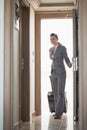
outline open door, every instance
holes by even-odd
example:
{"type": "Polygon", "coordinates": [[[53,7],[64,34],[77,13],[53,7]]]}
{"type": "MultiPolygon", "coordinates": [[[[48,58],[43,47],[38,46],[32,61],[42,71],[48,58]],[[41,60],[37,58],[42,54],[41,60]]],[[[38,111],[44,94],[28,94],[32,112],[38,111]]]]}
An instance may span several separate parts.
{"type": "Polygon", "coordinates": [[[73,60],[72,58],[73,62],[73,92],[74,90],[73,95],[74,93],[73,98],[74,98],[73,101],[74,107],[73,105],[74,109],[73,107],[74,113],[73,111],[74,114],[73,119],[74,117],[74,121],[78,121],[78,115],[79,103],[79,99],[78,95],[79,97],[78,91],[79,93],[79,86],[78,81],[79,83],[79,79],[78,75],[79,77],[78,63],[79,54],[78,51],[78,22],[76,10],[73,10],[73,60]]]}
{"type": "Polygon", "coordinates": [[[30,8],[27,6],[25,4],[22,0],[20,3],[20,51],[19,49],[20,53],[19,51],[20,55],[19,53],[20,57],[20,77],[19,75],[20,81],[20,93],[19,91],[20,95],[20,121],[21,121],[25,122],[30,120],[30,90],[29,83],[30,85],[29,80],[29,60],[30,62],[29,57],[29,16],[30,8]]]}
{"type": "Polygon", "coordinates": [[[74,79],[73,80],[74,87],[72,88],[74,88],[73,92],[74,96],[73,95],[74,99],[73,101],[74,103],[73,102],[74,109],[73,107],[74,113],[73,111],[74,115],[74,120],[78,120],[78,66],[76,69],[76,66],[78,58],[78,28],[77,24],[78,25],[76,12],[74,9],[72,13],[72,11],[68,12],[64,12],[52,13],[41,13],[43,14],[36,13],[35,17],[36,22],[35,27],[36,25],[36,33],[35,42],[36,40],[35,47],[36,51],[35,56],[35,68],[36,66],[35,75],[35,84],[36,88],[35,93],[35,105],[36,115],[41,115],[41,59],[40,61],[41,57],[40,57],[41,52],[40,47],[41,47],[40,42],[41,44],[41,39],[40,39],[41,34],[40,29],[41,31],[41,19],[44,18],[48,18],[46,19],[51,18],[51,19],[54,18],[52,19],[59,18],[66,18],[67,16],[71,18],[73,18],[73,71],[74,69],[73,73],[74,77],[73,75],[74,79]]]}

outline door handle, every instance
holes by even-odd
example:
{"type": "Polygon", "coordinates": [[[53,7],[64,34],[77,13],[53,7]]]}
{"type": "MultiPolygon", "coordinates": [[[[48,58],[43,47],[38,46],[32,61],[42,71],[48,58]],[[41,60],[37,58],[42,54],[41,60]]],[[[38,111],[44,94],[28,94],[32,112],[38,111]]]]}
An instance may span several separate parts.
{"type": "Polygon", "coordinates": [[[72,59],[73,67],[73,71],[78,71],[79,68],[78,63],[78,59],[79,58],[75,57],[73,58],[72,59]]]}

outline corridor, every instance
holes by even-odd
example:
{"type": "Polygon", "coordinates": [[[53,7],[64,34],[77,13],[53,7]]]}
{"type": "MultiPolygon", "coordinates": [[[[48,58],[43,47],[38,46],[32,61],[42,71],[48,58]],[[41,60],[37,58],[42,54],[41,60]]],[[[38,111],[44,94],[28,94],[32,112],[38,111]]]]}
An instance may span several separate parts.
{"type": "MultiPolygon", "coordinates": [[[[21,125],[14,129],[17,130],[72,130],[71,125],[66,123],[68,123],[68,116],[65,114],[63,115],[61,120],[56,120],[54,119],[52,114],[48,115],[42,116],[33,117],[33,119],[32,123],[26,122],[27,123],[22,123],[21,125]]],[[[78,130],[78,125],[76,124],[73,125],[73,130],[78,130]]]]}
{"type": "Polygon", "coordinates": [[[33,118],[32,122],[28,123],[30,122],[23,123],[16,127],[14,130],[79,130],[78,128],[78,124],[75,122],[73,122],[73,113],[72,106],[73,108],[72,103],[72,87],[70,87],[69,86],[71,86],[72,82],[72,78],[71,80],[72,75],[72,71],[71,71],[67,73],[68,79],[66,85],[68,86],[66,89],[67,93],[68,103],[68,112],[66,114],[64,113],[61,119],[62,120],[55,120],[53,116],[54,113],[50,113],[49,110],[47,99],[47,91],[50,89],[50,84],[48,78],[50,78],[46,76],[48,76],[47,73],[41,73],[43,74],[42,79],[43,83],[42,81],[42,93],[43,91],[42,96],[43,99],[42,103],[43,101],[42,108],[42,115],[40,116],[33,116],[33,118]],[[47,86],[49,86],[47,89],[49,89],[47,90],[46,91],[46,86],[44,86],[43,82],[45,82],[47,86]]]}
{"type": "MultiPolygon", "coordinates": [[[[58,0],[0,0],[0,7],[1,5],[0,12],[0,130],[87,130],[87,101],[86,103],[87,95],[87,58],[86,60],[87,51],[87,0],[62,0],[64,1],[58,0]],[[73,27],[74,31],[73,35],[75,47],[72,48],[75,52],[73,58],[76,58],[76,64],[74,68],[78,70],[74,72],[76,76],[73,78],[78,84],[79,91],[78,92],[79,97],[76,99],[79,101],[77,106],[79,118],[79,125],[74,122],[72,116],[71,108],[74,104],[69,105],[67,114],[63,115],[61,120],[55,120],[52,113],[44,113],[40,116],[36,116],[31,119],[31,116],[36,113],[39,115],[41,110],[41,93],[40,89],[42,86],[40,85],[41,81],[41,52],[41,19],[54,19],[57,18],[61,18],[68,19],[73,18],[73,22],[74,26],[73,27]],[[26,85],[22,84],[24,80],[26,85]],[[23,73],[25,69],[25,76],[23,73]],[[16,128],[12,128],[16,125],[16,128]],[[30,123],[29,121],[30,118],[30,123]]],[[[70,81],[69,84],[69,88],[66,84],[67,88],[65,89],[71,88],[71,93],[67,94],[68,102],[69,103],[71,96],[72,89],[70,81]]],[[[74,94],[76,95],[77,91],[77,86],[75,82],[75,88],[76,90],[74,94]]],[[[49,28],[48,27],[44,30],[44,35],[49,28]]],[[[45,107],[45,110],[49,111],[49,107],[45,107]]],[[[66,28],[66,37],[68,30],[66,28]]],[[[47,89],[49,87],[46,82],[47,89]]],[[[62,28],[64,26],[59,26],[62,28]]],[[[46,46],[44,52],[45,54],[46,46]]],[[[47,103],[45,102],[44,106],[47,103]]],[[[47,92],[46,97],[47,99],[47,92]]]]}

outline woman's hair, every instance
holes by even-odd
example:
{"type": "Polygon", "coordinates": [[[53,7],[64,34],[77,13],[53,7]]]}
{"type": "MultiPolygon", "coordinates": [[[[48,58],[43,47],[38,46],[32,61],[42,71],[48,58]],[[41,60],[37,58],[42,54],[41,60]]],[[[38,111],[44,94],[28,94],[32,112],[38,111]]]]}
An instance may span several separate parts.
{"type": "Polygon", "coordinates": [[[50,36],[55,36],[56,38],[57,39],[58,39],[58,35],[54,33],[51,33],[50,36]]]}

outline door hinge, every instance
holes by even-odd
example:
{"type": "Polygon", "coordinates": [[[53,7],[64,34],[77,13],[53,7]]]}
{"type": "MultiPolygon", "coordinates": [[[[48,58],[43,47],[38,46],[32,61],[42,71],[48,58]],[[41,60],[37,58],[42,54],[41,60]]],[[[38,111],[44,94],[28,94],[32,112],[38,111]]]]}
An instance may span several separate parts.
{"type": "Polygon", "coordinates": [[[21,65],[22,70],[24,70],[24,58],[22,58],[21,65]]]}

